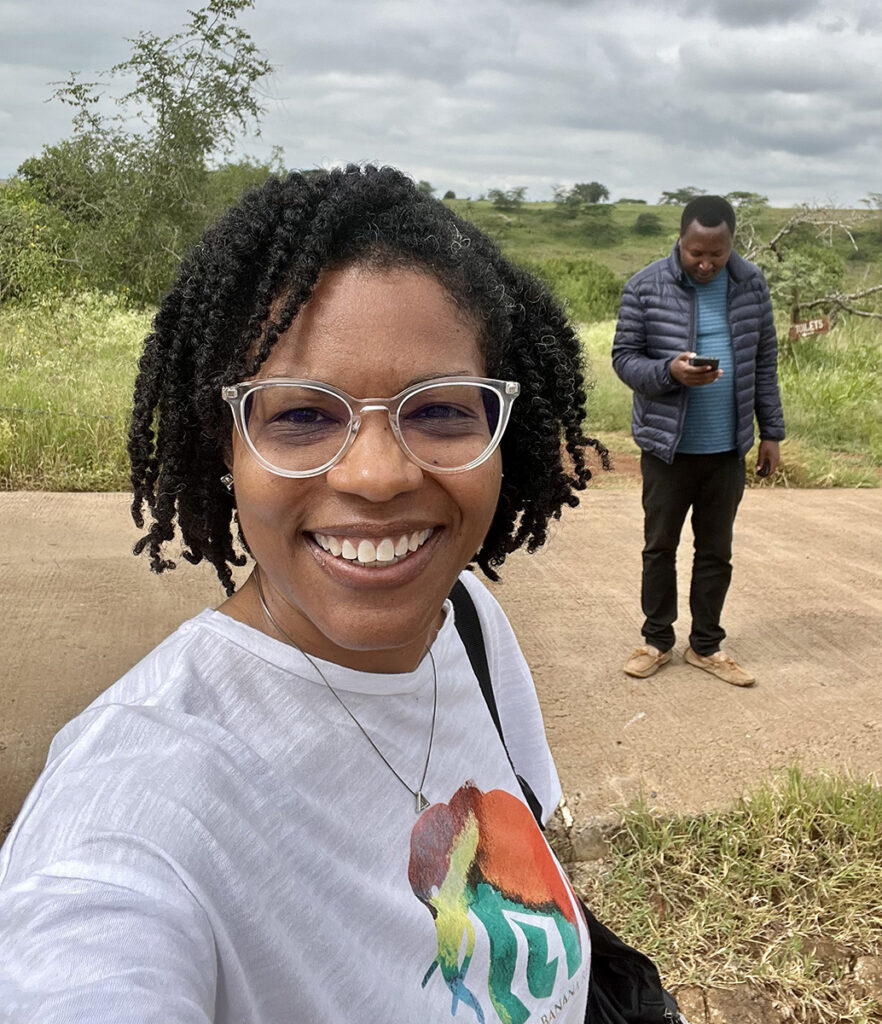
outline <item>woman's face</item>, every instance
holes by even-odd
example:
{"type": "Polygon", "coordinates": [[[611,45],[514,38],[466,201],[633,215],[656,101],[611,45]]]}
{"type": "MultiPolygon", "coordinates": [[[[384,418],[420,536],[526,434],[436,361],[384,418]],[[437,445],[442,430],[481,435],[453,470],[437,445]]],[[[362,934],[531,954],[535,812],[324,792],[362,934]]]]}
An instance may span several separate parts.
{"type": "MultiPolygon", "coordinates": [[[[479,549],[495,512],[501,481],[500,451],[477,468],[459,473],[433,475],[410,461],[396,442],[386,412],[365,412],[356,440],[344,457],[322,476],[288,479],[265,470],[252,458],[235,430],[232,439],[232,468],[240,527],[260,568],[268,605],[287,632],[309,653],[354,668],[372,671],[407,671],[415,667],[441,622],[440,608],[458,574],[479,549]],[[393,564],[368,566],[332,553],[326,538],[345,539],[357,549],[360,541],[400,543],[402,537],[414,538],[422,544],[393,564]]],[[[380,271],[351,266],[323,274],[313,294],[288,331],[281,335],[257,377],[304,377],[332,384],[357,398],[393,396],[410,384],[434,376],[486,374],[476,329],[459,313],[445,289],[429,274],[400,270],[380,271]]],[[[243,617],[272,634],[250,586],[231,600],[243,617]]]]}

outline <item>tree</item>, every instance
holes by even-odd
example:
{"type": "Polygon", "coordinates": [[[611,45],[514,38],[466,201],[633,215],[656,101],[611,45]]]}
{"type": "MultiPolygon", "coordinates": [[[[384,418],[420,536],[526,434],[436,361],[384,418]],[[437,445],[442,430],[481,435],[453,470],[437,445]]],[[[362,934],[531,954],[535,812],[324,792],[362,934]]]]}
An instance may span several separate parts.
{"type": "Polygon", "coordinates": [[[754,192],[746,191],[733,191],[726,194],[724,197],[736,210],[745,206],[758,207],[756,208],[768,206],[769,201],[767,197],[754,192]]]}
{"type": "Polygon", "coordinates": [[[659,203],[662,205],[685,205],[694,198],[700,195],[705,194],[705,190],[697,188],[693,186],[688,186],[674,191],[662,191],[659,203]]]}
{"type": "Polygon", "coordinates": [[[434,195],[436,190],[428,181],[424,180],[419,180],[417,183],[417,189],[429,195],[434,195]]]}
{"type": "Polygon", "coordinates": [[[448,190],[444,193],[443,200],[456,200],[456,195],[453,190],[448,190]]]}
{"type": "Polygon", "coordinates": [[[797,322],[806,314],[823,311],[834,319],[843,313],[882,319],[882,314],[872,305],[876,296],[882,295],[882,284],[845,293],[841,288],[845,275],[845,263],[833,247],[834,237],[843,236],[856,252],[855,230],[867,216],[833,207],[804,204],[796,209],[786,223],[764,240],[757,224],[757,212],[764,208],[762,203],[740,207],[735,242],[741,253],[762,268],[768,281],[773,301],[778,305],[790,308],[791,322],[797,322]]]}
{"type": "Polygon", "coordinates": [[[516,209],[523,204],[526,192],[526,186],[521,186],[508,189],[507,190],[493,189],[488,190],[487,197],[496,208],[507,210],[516,209]]]}
{"type": "MultiPolygon", "coordinates": [[[[53,96],[74,109],[72,138],[44,148],[40,156],[26,161],[18,171],[36,199],[60,210],[71,224],[73,240],[68,256],[86,282],[103,288],[126,289],[137,301],[154,302],[166,287],[181,256],[198,237],[206,222],[216,213],[209,161],[230,152],[239,134],[253,124],[257,129],[263,111],[255,87],[273,70],[247,33],[235,24],[239,12],[253,5],[253,0],[211,0],[194,12],[184,29],[164,39],[145,31],[132,40],[132,56],[100,75],[100,82],[85,82],[73,71],[53,96]],[[115,101],[120,112],[108,115],[101,111],[101,87],[121,81],[135,84],[115,101]]],[[[278,167],[278,155],[268,163],[246,163],[243,177],[261,180],[278,167]]]]}
{"type": "Polygon", "coordinates": [[[560,185],[553,188],[553,200],[556,205],[557,210],[566,217],[571,218],[576,217],[582,208],[583,204],[582,198],[576,194],[574,190],[569,189],[560,185]]]}
{"type": "Polygon", "coordinates": [[[602,184],[596,181],[586,183],[580,183],[573,185],[572,192],[583,201],[590,204],[595,204],[609,199],[610,194],[608,189],[602,184]]]}

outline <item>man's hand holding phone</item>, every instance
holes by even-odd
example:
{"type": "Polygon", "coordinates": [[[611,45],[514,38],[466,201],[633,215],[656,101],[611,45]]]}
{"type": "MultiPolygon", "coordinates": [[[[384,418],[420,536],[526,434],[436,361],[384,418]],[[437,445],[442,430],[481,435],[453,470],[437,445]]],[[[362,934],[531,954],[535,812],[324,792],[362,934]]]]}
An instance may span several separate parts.
{"type": "Polygon", "coordinates": [[[693,352],[683,352],[673,359],[670,365],[670,373],[672,378],[681,384],[690,387],[702,386],[711,383],[721,377],[724,372],[718,368],[718,359],[711,357],[702,357],[693,352]]]}

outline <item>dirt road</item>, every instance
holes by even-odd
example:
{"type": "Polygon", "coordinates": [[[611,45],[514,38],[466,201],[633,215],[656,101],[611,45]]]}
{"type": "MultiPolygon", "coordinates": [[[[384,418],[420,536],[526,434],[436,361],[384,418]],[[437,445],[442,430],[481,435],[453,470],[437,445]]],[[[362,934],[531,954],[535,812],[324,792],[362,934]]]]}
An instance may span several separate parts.
{"type": "MultiPolygon", "coordinates": [[[[512,557],[504,569],[504,582],[494,590],[510,616],[535,676],[565,791],[577,817],[600,815],[642,791],[660,809],[694,811],[723,803],[797,757],[808,767],[849,767],[859,773],[882,775],[882,644],[882,491],[748,491],[736,524],[735,578],[726,611],[727,649],[759,676],[756,688],[739,691],[681,662],[685,638],[678,640],[676,660],[648,681],[629,680],[619,668],[639,639],[638,591],[642,520],[637,487],[591,491],[579,510],[566,514],[542,553],[512,557]]],[[[58,728],[189,615],[222,598],[211,571],[182,563],[176,572],[157,578],[129,553],[136,533],[128,517],[126,495],[110,494],[0,493],[0,828],[17,809],[43,760],[50,738],[58,728]]],[[[681,624],[686,621],[686,601],[681,601],[681,624]]]]}

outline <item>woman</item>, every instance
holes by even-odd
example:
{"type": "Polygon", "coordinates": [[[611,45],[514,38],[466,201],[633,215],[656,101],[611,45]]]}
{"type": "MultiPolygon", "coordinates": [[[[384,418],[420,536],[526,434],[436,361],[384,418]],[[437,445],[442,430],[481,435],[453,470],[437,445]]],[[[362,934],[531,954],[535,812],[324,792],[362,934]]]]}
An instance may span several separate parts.
{"type": "Polygon", "coordinates": [[[547,525],[586,483],[583,380],[578,340],[544,287],[506,262],[491,242],[393,169],[350,169],[270,181],[231,209],[191,253],[155,319],[140,365],[130,437],[136,522],[147,505],[153,521],[135,552],[147,550],[153,571],[172,569],[165,547],[179,528],[186,560],[212,562],[228,594],[226,602],[186,623],[55,737],[48,762],[0,856],[0,1005],[13,1021],[289,1022],[294,1021],[574,1021],[584,1019],[590,951],[584,923],[569,885],[525,805],[512,765],[529,782],[547,818],[560,798],[529,670],[502,611],[471,572],[461,576],[479,616],[506,746],[500,740],[456,629],[448,594],[467,564],[476,563],[491,580],[509,552],[543,544],[547,525]],[[246,563],[230,532],[233,520],[254,568],[238,590],[231,569],[246,563]]]}

